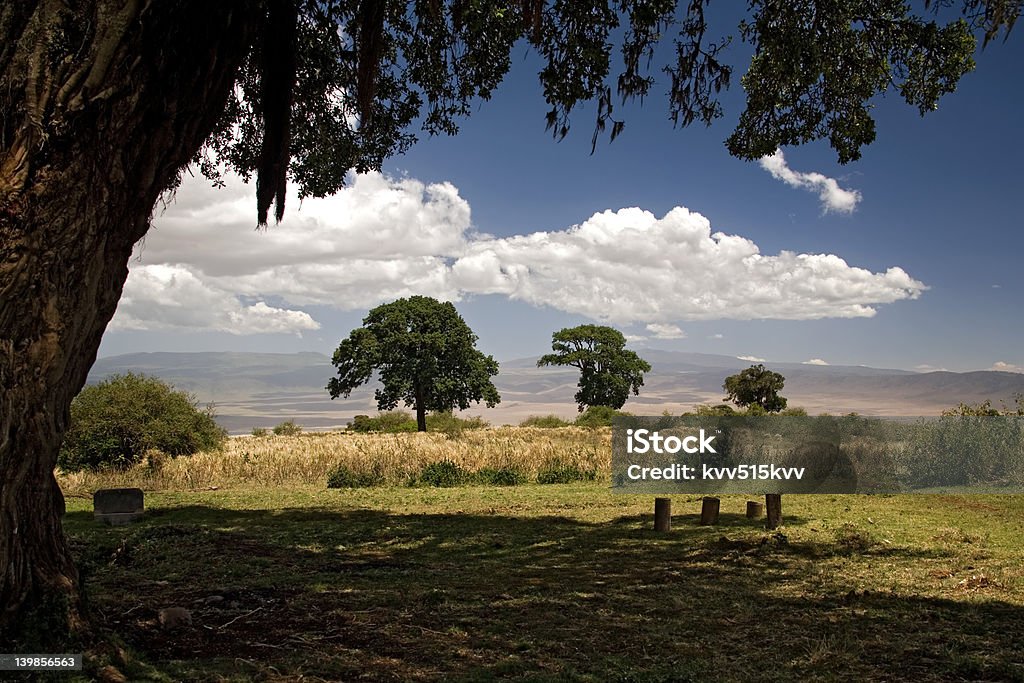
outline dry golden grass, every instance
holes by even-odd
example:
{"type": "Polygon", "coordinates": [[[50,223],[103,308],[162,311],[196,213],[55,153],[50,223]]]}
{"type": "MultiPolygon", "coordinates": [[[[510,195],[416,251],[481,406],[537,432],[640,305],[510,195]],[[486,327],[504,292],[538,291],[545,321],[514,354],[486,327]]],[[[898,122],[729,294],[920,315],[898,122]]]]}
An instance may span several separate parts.
{"type": "Polygon", "coordinates": [[[172,459],[155,452],[134,467],[124,471],[59,473],[57,478],[66,495],[87,494],[101,488],[134,486],[147,490],[179,490],[325,483],[329,471],[342,464],[356,473],[376,472],[385,483],[401,485],[419,473],[425,465],[447,459],[474,473],[483,468],[517,467],[532,478],[544,467],[556,463],[598,473],[600,479],[607,479],[610,471],[611,429],[502,427],[490,429],[467,430],[453,437],[438,433],[371,434],[309,433],[292,436],[235,437],[221,450],[172,459]]]}

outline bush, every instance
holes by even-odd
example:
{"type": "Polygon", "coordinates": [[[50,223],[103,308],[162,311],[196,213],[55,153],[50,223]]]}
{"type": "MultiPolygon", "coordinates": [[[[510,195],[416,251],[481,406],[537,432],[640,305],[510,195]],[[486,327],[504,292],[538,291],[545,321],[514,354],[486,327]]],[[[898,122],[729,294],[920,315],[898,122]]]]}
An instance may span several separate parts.
{"type": "Polygon", "coordinates": [[[426,418],[427,431],[441,433],[451,437],[458,437],[463,430],[483,429],[490,426],[480,415],[467,418],[459,418],[449,411],[428,414],[426,418]]]}
{"type": "Polygon", "coordinates": [[[514,486],[527,483],[528,479],[527,475],[518,468],[509,466],[505,466],[500,468],[482,468],[477,474],[478,481],[483,484],[498,486],[514,486]]]}
{"type": "Polygon", "coordinates": [[[376,469],[371,472],[358,472],[344,465],[338,465],[328,472],[327,481],[327,488],[358,488],[378,486],[385,484],[383,473],[376,469]]]}
{"type": "Polygon", "coordinates": [[[416,431],[417,427],[415,419],[407,411],[391,411],[378,413],[376,420],[377,427],[375,431],[391,433],[412,432],[416,431]]]}
{"type": "Polygon", "coordinates": [[[292,436],[300,434],[303,430],[302,426],[297,424],[291,420],[282,422],[272,428],[273,434],[281,436],[292,436]]]}
{"type": "Polygon", "coordinates": [[[373,420],[374,419],[367,415],[355,415],[347,427],[347,431],[358,432],[368,432],[373,431],[370,426],[373,420]]]}
{"type": "Polygon", "coordinates": [[[531,415],[521,422],[519,426],[524,427],[549,428],[556,428],[569,426],[573,423],[571,423],[553,414],[542,416],[531,415]]]}
{"type": "Polygon", "coordinates": [[[218,449],[224,442],[228,434],[215,423],[212,406],[200,410],[194,397],[155,377],[129,373],[124,375],[114,375],[99,384],[85,387],[72,402],[70,425],[61,447],[57,464],[65,471],[93,470],[107,468],[126,468],[140,461],[144,453],[153,449],[170,456],[189,455],[199,451],[218,449]]]}
{"type": "Polygon", "coordinates": [[[251,431],[251,435],[255,437],[263,437],[268,435],[268,430],[263,427],[254,427],[251,431]]]}
{"type": "MultiPolygon", "coordinates": [[[[375,417],[364,415],[356,415],[348,427],[349,431],[364,433],[373,432],[396,433],[417,432],[417,422],[409,412],[395,410],[386,412],[381,412],[375,417]]],[[[428,431],[444,433],[450,436],[458,435],[462,430],[486,428],[490,425],[479,416],[467,418],[456,417],[450,412],[428,413],[426,420],[428,431]]]]}
{"type": "Polygon", "coordinates": [[[537,474],[537,484],[564,484],[583,481],[594,481],[596,478],[596,471],[584,471],[579,466],[556,461],[547,463],[537,474]]]}
{"type": "Polygon", "coordinates": [[[418,483],[436,487],[451,487],[458,486],[469,481],[471,477],[469,473],[457,464],[449,460],[444,460],[426,465],[422,470],[418,478],[418,483]]]}
{"type": "Polygon", "coordinates": [[[367,433],[372,432],[385,432],[390,433],[413,432],[417,431],[417,423],[407,411],[389,411],[380,413],[375,417],[364,415],[356,415],[349,425],[348,429],[355,432],[367,433]]]}
{"type": "Polygon", "coordinates": [[[608,406],[591,406],[575,420],[575,426],[586,427],[600,427],[611,426],[614,417],[631,416],[631,413],[620,411],[608,406]]]}
{"type": "Polygon", "coordinates": [[[713,405],[701,404],[695,406],[694,414],[701,417],[720,416],[731,416],[737,414],[735,410],[730,406],[726,404],[717,404],[713,405]]]}

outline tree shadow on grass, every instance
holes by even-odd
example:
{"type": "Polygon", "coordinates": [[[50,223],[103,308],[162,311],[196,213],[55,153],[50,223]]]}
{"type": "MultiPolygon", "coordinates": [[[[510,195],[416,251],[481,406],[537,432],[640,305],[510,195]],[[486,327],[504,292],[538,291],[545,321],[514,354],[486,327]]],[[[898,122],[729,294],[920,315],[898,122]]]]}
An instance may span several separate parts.
{"type": "Polygon", "coordinates": [[[144,522],[126,528],[97,528],[87,512],[70,513],[66,519],[87,576],[89,594],[101,621],[150,659],[165,663],[176,680],[207,680],[212,672],[245,677],[398,680],[522,678],[532,680],[662,680],[838,678],[842,679],[1009,680],[1024,678],[1024,611],[998,585],[978,583],[950,596],[916,595],[912,583],[897,584],[895,577],[944,552],[927,548],[851,546],[840,537],[797,541],[738,516],[717,527],[697,527],[693,516],[676,516],[671,533],[654,533],[647,514],[597,524],[568,518],[457,514],[395,514],[371,510],[294,509],[245,511],[191,506],[151,511],[144,522]],[[170,634],[162,631],[156,618],[159,608],[181,605],[193,610],[193,626],[170,634]]]}

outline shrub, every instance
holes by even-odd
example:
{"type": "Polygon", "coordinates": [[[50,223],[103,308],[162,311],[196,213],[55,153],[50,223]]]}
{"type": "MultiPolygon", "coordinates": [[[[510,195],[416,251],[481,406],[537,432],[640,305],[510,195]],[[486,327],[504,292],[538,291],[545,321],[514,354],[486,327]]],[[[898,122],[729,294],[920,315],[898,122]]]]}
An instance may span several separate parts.
{"type": "Polygon", "coordinates": [[[694,414],[701,417],[718,416],[729,416],[737,414],[735,410],[730,406],[726,404],[719,404],[713,405],[701,404],[695,406],[694,414]]]}
{"type": "Polygon", "coordinates": [[[482,468],[477,474],[478,481],[483,484],[498,486],[514,486],[527,483],[528,479],[527,475],[519,468],[508,466],[504,466],[499,468],[482,468]]]}
{"type": "Polygon", "coordinates": [[[416,431],[417,425],[411,414],[405,411],[395,410],[391,411],[378,413],[376,431],[391,433],[412,432],[416,431]]]}
{"type": "Polygon", "coordinates": [[[428,431],[436,430],[440,431],[449,426],[456,426],[461,429],[483,429],[487,428],[491,425],[480,416],[475,416],[463,418],[456,416],[451,412],[438,412],[429,414],[426,419],[428,431]]]}
{"type": "Polygon", "coordinates": [[[371,424],[374,419],[367,415],[355,415],[347,427],[347,431],[359,432],[363,433],[373,431],[371,428],[371,424]]]}
{"type": "Polygon", "coordinates": [[[375,418],[367,415],[357,415],[349,425],[348,429],[355,432],[367,433],[372,432],[385,432],[390,433],[413,432],[417,431],[417,423],[407,411],[389,411],[379,413],[375,418]]]}
{"type": "MultiPolygon", "coordinates": [[[[348,429],[354,432],[366,433],[371,432],[400,433],[417,431],[417,422],[409,412],[396,410],[385,412],[381,412],[375,417],[364,415],[356,415],[349,425],[348,429]]],[[[429,413],[426,419],[428,431],[438,432],[453,436],[458,435],[462,430],[486,428],[490,425],[479,416],[467,418],[462,418],[455,416],[450,412],[429,413]]]]}
{"type": "Polygon", "coordinates": [[[482,429],[490,426],[480,415],[467,418],[459,418],[449,411],[428,414],[426,418],[427,431],[441,433],[451,437],[457,437],[465,430],[482,429]]]}
{"type": "Polygon", "coordinates": [[[344,465],[337,465],[328,472],[327,481],[327,488],[358,488],[378,486],[385,484],[383,474],[378,468],[371,472],[358,472],[344,465]]]}
{"type": "Polygon", "coordinates": [[[519,426],[524,427],[549,428],[556,428],[570,426],[571,423],[553,414],[542,416],[531,415],[521,422],[519,426]]]}
{"type": "Polygon", "coordinates": [[[575,422],[575,426],[586,427],[600,427],[611,426],[614,417],[631,416],[630,413],[617,410],[607,406],[589,406],[586,411],[579,415],[575,422]]]}
{"type": "Polygon", "coordinates": [[[594,481],[596,478],[596,471],[585,471],[576,465],[555,461],[546,464],[537,474],[537,484],[564,484],[583,481],[594,481]]]}
{"type": "Polygon", "coordinates": [[[301,433],[303,429],[301,425],[296,424],[293,420],[287,420],[273,427],[273,434],[281,436],[293,436],[301,433]]]}
{"type": "Polygon", "coordinates": [[[785,416],[807,417],[808,414],[805,408],[801,407],[791,407],[783,410],[778,414],[785,416]]]}
{"type": "Polygon", "coordinates": [[[224,442],[228,434],[215,423],[212,405],[200,410],[194,397],[155,377],[129,373],[124,375],[114,375],[99,384],[85,387],[72,402],[70,425],[61,447],[57,464],[65,471],[93,470],[107,468],[126,468],[138,462],[147,451],[155,449],[169,456],[189,455],[199,451],[218,449],[224,442]]]}
{"type": "Polygon", "coordinates": [[[254,427],[251,431],[251,435],[255,437],[260,437],[267,436],[268,432],[267,428],[261,427],[254,427]]]}
{"type": "Polygon", "coordinates": [[[422,470],[418,478],[418,483],[436,487],[454,487],[467,482],[471,478],[469,472],[450,460],[443,460],[426,465],[422,470]]]}

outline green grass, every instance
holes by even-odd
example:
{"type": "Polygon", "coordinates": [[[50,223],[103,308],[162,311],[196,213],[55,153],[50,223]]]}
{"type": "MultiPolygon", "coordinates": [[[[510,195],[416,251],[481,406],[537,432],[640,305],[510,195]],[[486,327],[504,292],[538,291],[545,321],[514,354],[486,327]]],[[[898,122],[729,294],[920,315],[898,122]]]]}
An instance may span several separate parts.
{"type": "Polygon", "coordinates": [[[612,495],[603,483],[498,487],[336,489],[303,488],[147,493],[147,518],[129,527],[110,528],[94,524],[88,499],[70,497],[65,524],[86,574],[88,594],[99,625],[125,641],[135,661],[122,668],[131,678],[175,681],[408,680],[640,681],[735,680],[1024,680],[1024,496],[784,496],[785,527],[774,533],[743,517],[744,496],[723,497],[719,526],[698,527],[699,498],[673,497],[673,531],[653,533],[651,497],[612,495]],[[159,630],[157,612],[168,605],[193,609],[193,628],[169,634],[159,630]]]}

